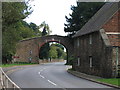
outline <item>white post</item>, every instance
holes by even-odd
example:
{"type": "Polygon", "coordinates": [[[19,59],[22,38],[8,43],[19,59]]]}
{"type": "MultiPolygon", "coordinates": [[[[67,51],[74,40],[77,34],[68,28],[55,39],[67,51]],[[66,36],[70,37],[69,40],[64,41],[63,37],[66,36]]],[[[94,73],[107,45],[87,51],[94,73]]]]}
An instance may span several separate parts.
{"type": "Polygon", "coordinates": [[[6,77],[6,88],[10,88],[9,87],[8,83],[9,85],[8,80],[6,77]]]}

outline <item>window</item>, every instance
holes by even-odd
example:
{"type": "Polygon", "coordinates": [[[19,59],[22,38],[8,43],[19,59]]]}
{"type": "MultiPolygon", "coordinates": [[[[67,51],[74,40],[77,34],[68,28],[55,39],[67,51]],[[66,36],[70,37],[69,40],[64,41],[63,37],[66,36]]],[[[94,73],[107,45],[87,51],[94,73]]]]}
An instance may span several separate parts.
{"type": "Polygon", "coordinates": [[[32,54],[32,50],[30,50],[30,56],[32,54]]]}
{"type": "Polygon", "coordinates": [[[32,57],[29,57],[29,63],[33,62],[32,61],[32,57]]]}
{"type": "Polygon", "coordinates": [[[80,44],[79,39],[78,37],[77,42],[77,43],[78,48],[80,44]]]}
{"type": "Polygon", "coordinates": [[[89,44],[92,44],[92,35],[89,35],[89,44]]]}
{"type": "Polygon", "coordinates": [[[92,67],[92,56],[89,56],[90,68],[92,67]]]}
{"type": "Polygon", "coordinates": [[[78,58],[77,63],[78,66],[80,66],[80,58],[78,58]]]}

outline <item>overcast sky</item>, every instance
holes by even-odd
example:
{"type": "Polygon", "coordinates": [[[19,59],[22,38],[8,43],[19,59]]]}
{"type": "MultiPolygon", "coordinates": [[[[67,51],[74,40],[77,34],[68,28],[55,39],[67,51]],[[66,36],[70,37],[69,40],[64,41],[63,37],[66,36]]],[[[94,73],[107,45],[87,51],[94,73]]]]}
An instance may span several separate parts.
{"type": "Polygon", "coordinates": [[[34,11],[33,12],[31,15],[28,16],[30,17],[25,20],[29,23],[32,22],[38,25],[39,25],[44,21],[49,25],[51,30],[52,30],[52,35],[55,34],[64,36],[65,35],[66,35],[64,31],[64,23],[66,22],[65,15],[69,16],[69,13],[73,12],[70,9],[71,5],[76,5],[76,0],[31,0],[33,1],[29,4],[31,4],[34,11]]]}

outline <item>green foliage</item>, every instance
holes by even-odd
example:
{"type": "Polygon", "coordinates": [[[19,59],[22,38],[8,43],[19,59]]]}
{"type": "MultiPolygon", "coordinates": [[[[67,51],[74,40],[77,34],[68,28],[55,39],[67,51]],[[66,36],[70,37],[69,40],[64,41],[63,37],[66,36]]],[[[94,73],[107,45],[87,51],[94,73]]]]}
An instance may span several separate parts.
{"type": "Polygon", "coordinates": [[[70,71],[76,71],[72,68],[69,68],[71,69],[67,69],[70,71]]]}
{"type": "Polygon", "coordinates": [[[66,56],[66,52],[64,52],[64,47],[60,44],[51,44],[51,47],[49,43],[47,43],[43,45],[40,49],[39,58],[42,59],[50,59],[48,58],[55,59],[65,59],[67,55],[66,56]]]}
{"type": "Polygon", "coordinates": [[[68,53],[64,52],[62,54],[62,59],[67,60],[67,54],[68,53]]]}
{"type": "Polygon", "coordinates": [[[63,50],[64,50],[64,46],[58,43],[54,45],[62,49],[63,50]]]}
{"type": "Polygon", "coordinates": [[[80,30],[91,17],[105,4],[101,2],[77,2],[77,6],[71,6],[71,10],[73,11],[72,14],[71,13],[69,17],[65,16],[67,22],[68,23],[64,24],[65,25],[64,30],[65,32],[69,32],[71,35],[74,35],[76,31],[80,30]]]}
{"type": "Polygon", "coordinates": [[[44,27],[42,32],[42,36],[46,36],[47,34],[46,28],[44,27]]]}
{"type": "Polygon", "coordinates": [[[19,66],[24,65],[37,65],[37,63],[33,63],[21,62],[16,62],[12,64],[6,64],[0,65],[0,67],[8,67],[17,66],[21,65],[19,66]]]}
{"type": "Polygon", "coordinates": [[[58,43],[55,43],[57,44],[53,44],[57,47],[57,55],[58,57],[56,58],[61,59],[66,59],[67,54],[66,53],[64,50],[64,46],[58,43]]]}
{"type": "Polygon", "coordinates": [[[47,43],[43,45],[40,49],[39,58],[42,59],[48,59],[49,57],[49,49],[50,51],[49,43],[47,43]]]}
{"type": "Polygon", "coordinates": [[[61,49],[63,48],[57,47],[56,51],[57,49],[57,58],[60,59],[65,59],[67,55],[66,56],[66,52],[63,51],[65,50],[61,49]]]}
{"type": "Polygon", "coordinates": [[[55,58],[60,59],[64,59],[66,56],[66,52],[64,52],[64,47],[60,44],[52,44],[50,47],[49,53],[49,57],[54,58],[52,59],[57,59],[55,58]]]}
{"type": "Polygon", "coordinates": [[[42,35],[42,36],[51,35],[49,34],[53,31],[51,31],[49,26],[48,23],[47,25],[45,21],[40,24],[42,25],[39,25],[40,30],[42,28],[43,28],[42,35]]]}
{"type": "Polygon", "coordinates": [[[39,26],[38,26],[34,23],[31,22],[29,26],[33,31],[35,34],[35,36],[41,36],[42,34],[40,30],[39,31],[39,26]]]}
{"type": "Polygon", "coordinates": [[[56,50],[57,50],[57,57],[58,59],[62,58],[63,52],[63,50],[62,49],[58,47],[56,50]]]}
{"type": "Polygon", "coordinates": [[[73,61],[75,61],[77,59],[73,56],[69,56],[68,60],[66,64],[67,65],[73,65],[73,61]]]}
{"type": "Polygon", "coordinates": [[[120,78],[111,78],[109,79],[97,79],[97,81],[98,81],[110,84],[120,86],[120,82],[119,84],[120,78]]]}
{"type": "Polygon", "coordinates": [[[21,39],[30,38],[35,36],[35,31],[34,33],[33,28],[32,30],[29,26],[29,24],[28,24],[24,21],[20,22],[19,23],[18,25],[19,25],[17,30],[19,30],[19,34],[21,38],[21,39]]]}
{"type": "Polygon", "coordinates": [[[2,45],[2,53],[3,63],[6,62],[8,61],[6,60],[11,60],[12,56],[13,55],[15,54],[16,44],[17,42],[23,38],[30,37],[32,36],[31,31],[26,27],[25,26],[22,22],[23,22],[23,18],[24,19],[32,12],[29,10],[27,10],[28,7],[25,2],[3,2],[2,5],[2,42],[3,40],[2,45]],[[24,36],[21,35],[25,34],[24,35],[24,36]]]}
{"type": "MultiPolygon", "coordinates": [[[[39,58],[42,59],[48,59],[49,57],[49,52],[50,48],[49,43],[47,43],[40,48],[39,58]]],[[[46,21],[42,22],[40,26],[39,25],[39,29],[43,28],[43,32],[42,30],[41,34],[43,36],[49,35],[51,31],[50,30],[49,25],[44,22],[46,21]]]]}
{"type": "Polygon", "coordinates": [[[57,58],[57,53],[56,46],[52,45],[50,48],[49,53],[49,57],[55,59],[57,58]]]}

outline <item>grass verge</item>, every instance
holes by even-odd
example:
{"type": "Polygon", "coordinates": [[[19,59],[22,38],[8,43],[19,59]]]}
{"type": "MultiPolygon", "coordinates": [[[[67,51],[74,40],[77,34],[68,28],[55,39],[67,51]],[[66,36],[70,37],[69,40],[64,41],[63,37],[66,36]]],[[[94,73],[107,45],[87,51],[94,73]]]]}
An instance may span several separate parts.
{"type": "Polygon", "coordinates": [[[118,86],[120,86],[120,78],[113,78],[109,79],[97,79],[97,81],[98,81],[110,84],[118,86]]]}
{"type": "Polygon", "coordinates": [[[0,67],[10,67],[15,66],[28,65],[38,65],[35,63],[14,63],[12,64],[6,64],[0,65],[0,67]]]}

